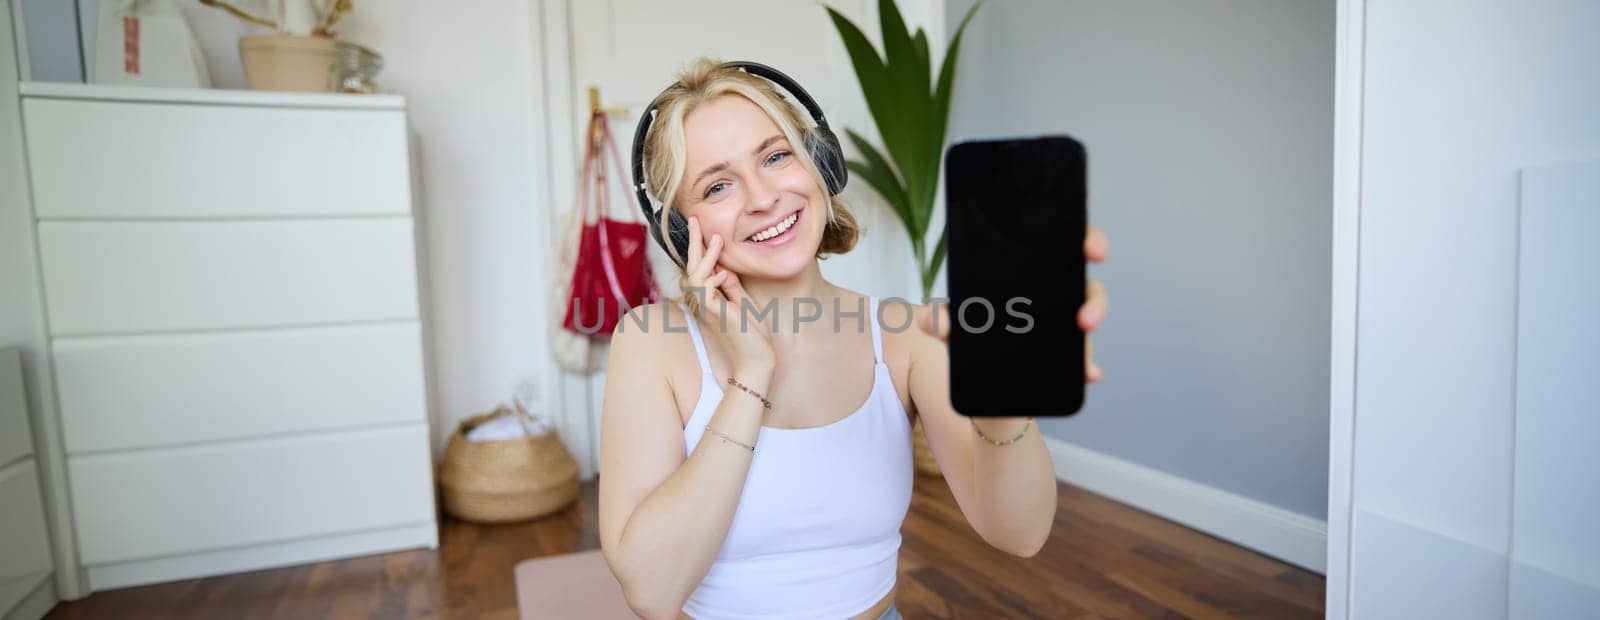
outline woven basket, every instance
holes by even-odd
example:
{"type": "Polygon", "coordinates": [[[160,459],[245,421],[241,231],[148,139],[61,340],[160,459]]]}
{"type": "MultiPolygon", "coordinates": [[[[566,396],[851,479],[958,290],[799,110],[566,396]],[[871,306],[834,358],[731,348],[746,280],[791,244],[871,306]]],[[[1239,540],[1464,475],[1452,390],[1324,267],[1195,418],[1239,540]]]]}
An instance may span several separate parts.
{"type": "Polygon", "coordinates": [[[930,448],[923,429],[921,416],[919,414],[913,428],[913,459],[915,470],[920,473],[938,476],[942,476],[942,472],[930,448]]]}
{"type": "Polygon", "coordinates": [[[561,510],[575,501],[579,490],[578,465],[553,427],[544,434],[500,440],[470,441],[464,435],[476,426],[502,416],[519,416],[525,421],[531,416],[517,403],[515,411],[503,405],[490,412],[463,420],[448,440],[438,476],[445,512],[462,519],[476,522],[495,523],[529,520],[561,510]]]}

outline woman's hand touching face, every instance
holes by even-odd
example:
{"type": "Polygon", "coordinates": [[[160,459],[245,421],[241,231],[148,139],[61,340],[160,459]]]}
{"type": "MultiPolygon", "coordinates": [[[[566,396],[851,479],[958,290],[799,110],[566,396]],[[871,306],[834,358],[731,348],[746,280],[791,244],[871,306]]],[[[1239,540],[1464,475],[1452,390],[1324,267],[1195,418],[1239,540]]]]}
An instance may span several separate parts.
{"type": "MultiPolygon", "coordinates": [[[[1089,279],[1086,284],[1086,302],[1080,307],[1077,317],[1078,325],[1086,334],[1095,331],[1101,324],[1108,313],[1108,298],[1104,285],[1097,280],[1089,279]]],[[[951,323],[947,305],[939,305],[936,312],[925,312],[917,319],[923,331],[947,341],[951,323]]],[[[1105,263],[1109,254],[1109,242],[1104,232],[1096,226],[1090,225],[1083,246],[1084,253],[1087,260],[1094,263],[1105,263]]],[[[1085,380],[1090,383],[1098,382],[1103,376],[1103,370],[1092,358],[1093,340],[1085,335],[1085,380]]]]}
{"type": "Polygon", "coordinates": [[[776,356],[770,331],[764,322],[755,320],[743,320],[744,303],[756,306],[745,292],[737,274],[718,264],[726,243],[719,234],[713,234],[708,242],[704,242],[698,218],[690,216],[689,221],[689,253],[686,265],[688,293],[699,300],[700,318],[722,342],[732,358],[734,373],[752,369],[771,371],[776,366],[776,356]]]}

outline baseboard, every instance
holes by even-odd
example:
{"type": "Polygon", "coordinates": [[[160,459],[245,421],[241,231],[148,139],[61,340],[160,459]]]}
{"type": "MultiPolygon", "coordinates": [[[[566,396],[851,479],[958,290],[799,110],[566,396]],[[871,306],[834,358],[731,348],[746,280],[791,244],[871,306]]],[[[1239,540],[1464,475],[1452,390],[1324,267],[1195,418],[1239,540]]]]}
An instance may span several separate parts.
{"type": "Polygon", "coordinates": [[[150,584],[199,577],[266,569],[417,548],[438,548],[438,530],[435,523],[429,522],[374,530],[203,552],[178,556],[113,563],[88,567],[88,581],[91,591],[150,584]]]}
{"type": "Polygon", "coordinates": [[[54,607],[58,600],[54,586],[54,575],[50,573],[45,573],[37,585],[8,612],[1,616],[5,620],[38,620],[46,616],[50,610],[54,607]]]}
{"type": "Polygon", "coordinates": [[[1162,472],[1145,466],[1097,452],[1046,436],[1045,441],[1051,454],[1057,478],[1107,497],[1318,573],[1325,574],[1327,554],[1327,523],[1322,521],[1162,472]]]}

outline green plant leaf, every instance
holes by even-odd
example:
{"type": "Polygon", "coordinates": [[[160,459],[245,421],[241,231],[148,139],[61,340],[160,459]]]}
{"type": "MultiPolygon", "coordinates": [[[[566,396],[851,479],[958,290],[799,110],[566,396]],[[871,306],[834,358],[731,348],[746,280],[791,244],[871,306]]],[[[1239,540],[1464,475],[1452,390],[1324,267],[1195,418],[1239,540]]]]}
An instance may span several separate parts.
{"type": "Polygon", "coordinates": [[[913,41],[916,50],[921,63],[921,72],[926,75],[931,75],[931,63],[928,40],[925,32],[922,28],[918,28],[914,36],[913,41]]]}
{"type": "Polygon", "coordinates": [[[947,127],[950,98],[954,80],[961,40],[965,29],[983,2],[978,2],[971,7],[960,23],[947,49],[933,96],[932,118],[934,134],[942,143],[947,127]]]}
{"type": "Polygon", "coordinates": [[[911,204],[902,184],[881,153],[860,135],[852,130],[846,129],[846,134],[865,160],[860,162],[847,162],[847,166],[852,172],[856,172],[874,188],[894,210],[910,236],[916,238],[920,234],[916,227],[916,220],[912,215],[911,204]],[[856,168],[850,165],[857,164],[856,168]]]}
{"type": "Polygon", "coordinates": [[[925,177],[931,137],[929,133],[931,109],[929,75],[921,61],[912,38],[894,0],[879,0],[878,5],[886,68],[896,109],[896,123],[909,129],[896,140],[885,135],[885,146],[906,183],[907,193],[912,205],[912,214],[924,223],[931,207],[931,196],[923,191],[927,184],[925,177]]]}
{"type": "Polygon", "coordinates": [[[945,238],[942,231],[930,257],[927,253],[926,234],[933,213],[947,130],[951,96],[961,37],[983,0],[976,2],[964,16],[954,34],[935,80],[931,70],[931,55],[926,31],[920,28],[912,35],[893,0],[878,0],[883,50],[882,56],[857,26],[833,8],[826,8],[849,54],[870,113],[881,137],[881,150],[853,131],[845,130],[863,159],[846,163],[847,167],[866,182],[886,201],[908,232],[921,277],[924,296],[931,290],[932,282],[946,257],[945,238]]]}
{"type": "MultiPolygon", "coordinates": [[[[928,140],[917,148],[924,149],[922,168],[927,169],[927,160],[935,162],[932,170],[935,175],[938,170],[937,163],[942,156],[942,138],[933,137],[930,132],[934,114],[932,94],[928,93],[924,98],[929,113],[923,120],[926,124],[922,126],[922,133],[928,140]]],[[[917,69],[920,75],[931,75],[931,61],[928,40],[924,30],[919,27],[913,39],[919,62],[917,69]]],[[[918,212],[919,229],[924,231],[931,220],[937,181],[933,179],[925,186],[930,188],[919,203],[926,206],[918,212]]]]}
{"type": "Polygon", "coordinates": [[[885,201],[898,218],[909,231],[910,225],[909,221],[910,216],[909,207],[905,201],[903,193],[895,182],[886,178],[885,171],[860,161],[852,160],[846,160],[846,167],[857,177],[867,182],[885,201]]]}
{"type": "Polygon", "coordinates": [[[922,178],[925,184],[923,190],[932,193],[936,191],[948,123],[949,106],[961,41],[965,29],[982,3],[981,1],[971,7],[961,21],[949,45],[942,63],[937,85],[932,100],[931,124],[929,134],[937,146],[937,152],[926,164],[922,178]]]}
{"type": "Polygon", "coordinates": [[[912,104],[927,98],[930,91],[930,74],[926,71],[917,71],[922,66],[915,42],[894,0],[879,0],[880,23],[885,63],[896,90],[897,100],[903,104],[912,104]]]}
{"type": "Polygon", "coordinates": [[[831,7],[825,7],[843,42],[850,58],[870,112],[887,147],[891,150],[911,132],[910,126],[904,123],[897,107],[897,97],[886,66],[866,36],[857,26],[831,7]]]}

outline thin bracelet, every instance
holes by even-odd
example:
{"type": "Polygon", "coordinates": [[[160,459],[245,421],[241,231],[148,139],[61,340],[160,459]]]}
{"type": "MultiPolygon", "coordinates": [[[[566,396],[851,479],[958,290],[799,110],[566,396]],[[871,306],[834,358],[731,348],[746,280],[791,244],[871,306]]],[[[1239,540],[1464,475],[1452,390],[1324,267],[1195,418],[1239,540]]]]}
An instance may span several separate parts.
{"type": "Polygon", "coordinates": [[[1028,417],[1023,429],[1019,434],[1010,439],[1002,441],[997,441],[986,436],[981,430],[973,419],[969,418],[972,427],[980,438],[996,446],[1005,446],[1020,440],[1028,431],[1033,421],[1034,417],[1028,417]]]}
{"type": "Polygon", "coordinates": [[[756,448],[752,445],[747,444],[740,442],[725,434],[712,428],[709,423],[705,426],[706,430],[719,436],[725,440],[745,448],[749,449],[752,453],[756,452],[756,448]]]}
{"type": "Polygon", "coordinates": [[[769,410],[772,408],[770,402],[765,397],[749,388],[739,383],[731,375],[727,380],[728,384],[732,385],[760,400],[764,407],[769,410]]]}

